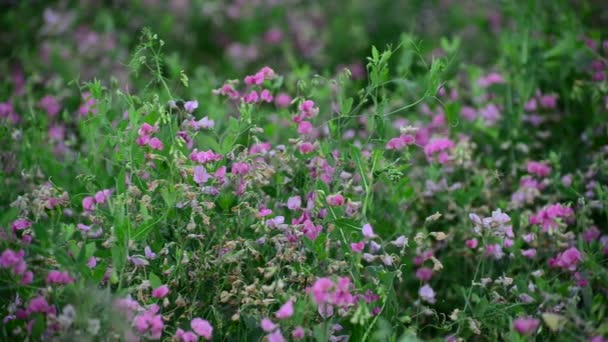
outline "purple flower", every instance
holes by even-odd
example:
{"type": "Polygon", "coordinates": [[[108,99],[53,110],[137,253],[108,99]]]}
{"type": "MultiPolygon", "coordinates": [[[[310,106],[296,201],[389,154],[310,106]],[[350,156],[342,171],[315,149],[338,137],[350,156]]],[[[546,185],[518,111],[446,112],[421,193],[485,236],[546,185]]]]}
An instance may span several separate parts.
{"type": "Polygon", "coordinates": [[[519,334],[526,335],[530,335],[534,333],[537,329],[540,323],[540,320],[530,317],[521,317],[513,320],[513,327],[519,334]]]}

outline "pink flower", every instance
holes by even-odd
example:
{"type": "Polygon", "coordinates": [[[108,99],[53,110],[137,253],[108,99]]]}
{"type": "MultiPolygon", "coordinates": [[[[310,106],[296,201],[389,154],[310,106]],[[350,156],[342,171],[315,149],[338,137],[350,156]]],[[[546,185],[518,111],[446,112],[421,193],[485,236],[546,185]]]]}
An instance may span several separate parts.
{"type": "Polygon", "coordinates": [[[204,117],[198,121],[192,121],[192,125],[195,130],[205,129],[209,129],[213,128],[215,124],[214,120],[209,119],[208,116],[204,117]]]}
{"type": "Polygon", "coordinates": [[[545,163],[533,161],[529,161],[527,164],[527,172],[542,178],[542,177],[546,177],[550,175],[551,171],[551,167],[545,163]]]}
{"type": "Polygon", "coordinates": [[[197,342],[198,340],[198,336],[194,333],[190,331],[185,331],[181,329],[178,328],[175,334],[175,336],[179,341],[184,342],[197,342]]]}
{"type": "Polygon", "coordinates": [[[149,140],[148,145],[151,148],[159,151],[163,149],[164,147],[164,146],[161,140],[155,137],[149,140]]]}
{"type": "Polygon", "coordinates": [[[314,225],[314,223],[313,222],[309,220],[305,220],[304,223],[303,232],[305,236],[309,239],[313,241],[317,239],[318,236],[322,230],[322,226],[320,225],[314,225]]]}
{"type": "Polygon", "coordinates": [[[157,256],[156,253],[153,252],[149,246],[146,246],[144,249],[144,254],[146,258],[150,260],[154,260],[156,257],[157,256]]]}
{"type": "Polygon", "coordinates": [[[369,224],[365,224],[362,228],[362,232],[363,236],[367,239],[370,239],[378,236],[374,233],[372,226],[368,223],[369,224]]]}
{"type": "Polygon", "coordinates": [[[195,161],[199,163],[204,164],[209,162],[218,161],[222,159],[222,155],[216,154],[211,150],[205,151],[200,151],[200,152],[196,149],[194,149],[190,154],[189,156],[190,160],[195,161]]]}
{"type": "Polygon", "coordinates": [[[556,266],[560,267],[563,269],[570,271],[575,271],[579,263],[583,261],[583,257],[576,247],[572,247],[557,255],[556,260],[556,266]]]}
{"type": "Polygon", "coordinates": [[[248,173],[249,172],[249,168],[248,164],[239,162],[237,162],[233,164],[231,168],[231,172],[236,175],[244,175],[248,173]]]}
{"type": "Polygon", "coordinates": [[[11,224],[11,229],[14,231],[23,230],[32,226],[31,222],[29,220],[22,218],[20,218],[16,220],[11,224]]]}
{"type": "Polygon", "coordinates": [[[481,78],[477,81],[477,84],[481,87],[488,87],[492,85],[497,84],[505,83],[505,81],[503,77],[499,74],[495,72],[493,72],[481,78]]]}
{"type": "Polygon", "coordinates": [[[563,218],[569,218],[574,215],[574,211],[570,208],[557,203],[549,206],[539,211],[534,215],[529,216],[529,223],[533,225],[537,225],[541,226],[543,231],[546,232],[551,231],[559,227],[556,219],[563,218]]]}
{"type": "Polygon", "coordinates": [[[326,200],[329,205],[334,207],[343,205],[345,201],[344,197],[340,194],[333,194],[327,196],[326,200]]]}
{"type": "Polygon", "coordinates": [[[597,227],[595,226],[591,226],[591,227],[583,232],[583,240],[588,243],[591,243],[596,240],[600,237],[601,233],[597,227]]]}
{"type": "Polygon", "coordinates": [[[212,337],[213,328],[209,322],[200,318],[196,317],[198,318],[194,318],[191,322],[191,328],[194,332],[200,336],[204,337],[206,340],[210,340],[212,337]]]}
{"type": "Polygon", "coordinates": [[[22,275],[27,270],[27,265],[24,259],[25,251],[21,250],[17,252],[10,249],[6,249],[0,256],[0,268],[12,268],[12,272],[16,275],[22,275]]]}
{"type": "Polygon", "coordinates": [[[530,317],[521,317],[513,320],[513,327],[519,334],[526,335],[530,335],[534,333],[537,329],[540,323],[540,320],[530,317]]]}
{"type": "Polygon", "coordinates": [[[283,31],[279,28],[272,28],[267,31],[266,31],[264,35],[264,39],[267,43],[272,44],[277,44],[281,42],[283,38],[283,31]]]}
{"type": "Polygon", "coordinates": [[[313,127],[311,123],[307,121],[302,121],[298,124],[297,133],[303,135],[308,135],[312,133],[313,129],[313,127]]]}
{"type": "Polygon", "coordinates": [[[277,329],[277,330],[267,335],[267,338],[268,342],[284,342],[285,340],[281,333],[280,329],[277,329]]]}
{"type": "Polygon", "coordinates": [[[409,135],[402,135],[396,138],[392,138],[386,145],[386,149],[393,150],[399,150],[408,145],[415,143],[415,139],[413,136],[409,135]]]}
{"type": "Polygon", "coordinates": [[[431,304],[434,304],[436,300],[435,297],[435,293],[433,289],[427,284],[424,285],[424,286],[419,289],[419,295],[421,299],[431,304]]]}
{"type": "Polygon", "coordinates": [[[268,318],[263,318],[261,321],[261,327],[264,331],[268,333],[273,331],[278,328],[278,325],[274,323],[268,318]]]}
{"type": "Polygon", "coordinates": [[[269,103],[273,101],[273,97],[269,90],[265,89],[261,91],[260,96],[261,100],[265,102],[269,103]]]}
{"type": "Polygon", "coordinates": [[[290,197],[287,202],[287,208],[290,210],[299,210],[301,207],[302,202],[300,196],[292,196],[294,197],[290,197]]]}
{"type": "Polygon", "coordinates": [[[293,316],[294,310],[293,301],[289,300],[283,304],[275,314],[275,316],[279,319],[287,319],[293,316]]]}
{"type": "Polygon", "coordinates": [[[192,101],[188,101],[184,103],[184,109],[189,113],[191,113],[198,108],[199,104],[198,101],[194,100],[192,101]]]}
{"type": "Polygon", "coordinates": [[[154,304],[149,309],[138,315],[133,319],[133,324],[138,332],[142,333],[148,333],[148,337],[153,340],[157,340],[161,338],[162,332],[164,325],[161,314],[157,314],[159,310],[158,305],[154,304]]]}
{"type": "Polygon", "coordinates": [[[466,120],[467,120],[471,121],[475,119],[477,115],[477,110],[476,112],[475,108],[468,106],[463,106],[461,110],[461,116],[466,120]]]}
{"type": "Polygon", "coordinates": [[[72,283],[76,280],[75,279],[71,277],[67,271],[61,271],[53,270],[48,273],[48,274],[46,278],[46,283],[49,284],[57,284],[64,285],[72,283]]]}
{"type": "Polygon", "coordinates": [[[432,158],[433,155],[441,152],[445,152],[451,149],[455,146],[454,142],[447,138],[435,138],[430,141],[424,148],[424,152],[427,158],[432,158]]]}
{"type": "Polygon", "coordinates": [[[200,185],[201,185],[207,182],[211,177],[207,172],[205,167],[199,165],[194,168],[194,173],[193,178],[196,183],[200,185]]]}
{"type": "Polygon", "coordinates": [[[94,256],[90,258],[87,263],[87,266],[92,269],[96,267],[97,263],[97,260],[94,256]]]}
{"type": "Polygon", "coordinates": [[[50,311],[51,307],[43,296],[39,295],[28,302],[28,305],[26,311],[28,315],[32,313],[46,313],[50,311]]]}
{"type": "Polygon", "coordinates": [[[244,101],[249,104],[251,104],[258,103],[260,100],[258,93],[254,90],[251,91],[251,92],[244,97],[244,101]]]}
{"type": "Polygon", "coordinates": [[[136,143],[140,146],[144,146],[148,144],[151,138],[150,135],[141,135],[136,139],[136,143]]]}
{"type": "Polygon", "coordinates": [[[152,291],[152,297],[159,299],[164,298],[169,292],[169,287],[166,285],[161,285],[161,286],[157,288],[152,291]]]}
{"type": "Polygon", "coordinates": [[[475,249],[478,245],[478,240],[474,238],[472,239],[466,240],[465,243],[468,248],[475,249]]]}
{"type": "Polygon", "coordinates": [[[425,267],[422,267],[418,269],[415,274],[416,278],[424,282],[427,282],[432,278],[433,274],[433,270],[429,268],[425,267]]]}
{"type": "Polygon", "coordinates": [[[32,271],[26,271],[23,275],[20,282],[21,285],[28,285],[32,283],[34,276],[32,271]]]}
{"type": "Polygon", "coordinates": [[[95,203],[100,204],[104,204],[110,196],[111,194],[111,190],[107,189],[105,189],[103,190],[99,191],[95,194],[94,199],[95,199],[95,203]]]}
{"type": "Polygon", "coordinates": [[[315,147],[312,143],[306,142],[299,144],[299,149],[300,153],[304,154],[308,154],[314,151],[315,147]]]}
{"type": "Polygon", "coordinates": [[[264,75],[260,73],[257,73],[253,75],[249,75],[244,78],[245,84],[250,85],[259,85],[263,83],[264,79],[264,75]]]}
{"type": "Polygon", "coordinates": [[[351,250],[356,253],[358,253],[362,252],[365,246],[365,242],[364,241],[360,241],[362,242],[352,243],[350,244],[351,250]]]}
{"type": "Polygon", "coordinates": [[[219,89],[217,89],[213,90],[213,94],[216,95],[222,95],[227,96],[232,99],[236,99],[239,98],[239,94],[231,84],[225,84],[219,89]]]}
{"type": "Polygon", "coordinates": [[[144,123],[138,131],[138,135],[141,136],[148,136],[157,131],[157,128],[147,123],[144,123]]]}
{"type": "Polygon", "coordinates": [[[84,210],[87,211],[91,211],[94,209],[95,205],[95,201],[93,197],[91,196],[86,196],[82,201],[82,205],[84,210]]]}
{"type": "Polygon", "coordinates": [[[552,109],[556,108],[557,104],[557,96],[555,95],[548,94],[546,95],[541,96],[540,101],[539,100],[541,107],[542,107],[546,109],[552,109]]]}
{"type": "Polygon", "coordinates": [[[312,100],[306,100],[301,103],[299,107],[300,111],[300,114],[302,118],[310,118],[315,117],[318,113],[319,109],[315,107],[314,108],[315,104],[312,100]]]}
{"type": "Polygon", "coordinates": [[[293,330],[292,335],[295,338],[293,339],[299,340],[303,339],[305,336],[305,331],[303,327],[299,326],[298,326],[293,330]]]}
{"type": "Polygon", "coordinates": [[[526,257],[530,259],[533,259],[536,255],[536,249],[526,249],[521,251],[522,256],[526,257]]]}
{"type": "Polygon", "coordinates": [[[39,102],[39,107],[46,111],[49,117],[54,117],[58,114],[61,109],[61,105],[59,103],[56,99],[56,98],[50,95],[46,95],[46,96],[42,98],[39,102]]]}
{"type": "Polygon", "coordinates": [[[280,93],[275,96],[274,100],[275,104],[278,108],[288,108],[291,103],[292,98],[286,93],[280,93]]]}

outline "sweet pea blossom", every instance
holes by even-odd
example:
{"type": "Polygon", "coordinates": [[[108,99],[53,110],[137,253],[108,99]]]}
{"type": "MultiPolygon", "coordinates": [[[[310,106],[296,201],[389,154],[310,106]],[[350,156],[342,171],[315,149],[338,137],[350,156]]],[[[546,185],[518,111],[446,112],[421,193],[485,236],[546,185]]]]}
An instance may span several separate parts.
{"type": "Polygon", "coordinates": [[[331,206],[341,206],[343,205],[345,201],[344,197],[340,194],[331,194],[333,195],[328,195],[326,199],[328,204],[331,206]]]}
{"type": "Polygon", "coordinates": [[[292,196],[294,197],[290,197],[287,202],[287,207],[288,209],[293,211],[295,210],[299,210],[301,207],[302,201],[300,196],[292,196]]]}
{"type": "Polygon", "coordinates": [[[368,223],[362,227],[362,232],[363,236],[367,239],[370,239],[373,238],[378,236],[374,233],[372,226],[368,223]]]}
{"type": "Polygon", "coordinates": [[[207,340],[211,340],[213,331],[213,328],[210,323],[206,320],[197,317],[192,320],[190,324],[191,328],[195,333],[204,338],[207,340]]]}
{"type": "Polygon", "coordinates": [[[513,327],[519,334],[524,335],[530,335],[534,333],[538,328],[540,321],[537,319],[530,317],[521,317],[513,320],[513,327]]]}
{"type": "Polygon", "coordinates": [[[186,101],[184,104],[184,109],[189,113],[191,113],[198,108],[199,104],[197,100],[192,100],[194,101],[186,101]]]}
{"type": "Polygon", "coordinates": [[[436,300],[435,297],[435,293],[431,286],[427,284],[426,284],[420,288],[418,293],[421,299],[431,304],[434,304],[436,300]]]}
{"type": "Polygon", "coordinates": [[[169,287],[166,285],[162,285],[152,291],[152,297],[159,299],[164,298],[169,292],[169,287]]]}
{"type": "Polygon", "coordinates": [[[287,319],[289,318],[293,315],[294,311],[293,301],[291,300],[286,301],[275,314],[275,316],[279,319],[287,319]]]}
{"type": "Polygon", "coordinates": [[[262,329],[266,332],[271,332],[278,328],[278,325],[274,323],[268,318],[263,318],[260,324],[262,329]]]}

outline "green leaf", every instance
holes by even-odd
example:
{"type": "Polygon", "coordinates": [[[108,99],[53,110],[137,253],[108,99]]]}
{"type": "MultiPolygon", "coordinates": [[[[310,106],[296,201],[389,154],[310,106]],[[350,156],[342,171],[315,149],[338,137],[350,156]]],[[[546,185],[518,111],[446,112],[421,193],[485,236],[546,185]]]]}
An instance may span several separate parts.
{"type": "Polygon", "coordinates": [[[151,287],[154,288],[156,288],[162,285],[163,284],[161,279],[155,273],[151,272],[150,273],[148,279],[151,287]]]}

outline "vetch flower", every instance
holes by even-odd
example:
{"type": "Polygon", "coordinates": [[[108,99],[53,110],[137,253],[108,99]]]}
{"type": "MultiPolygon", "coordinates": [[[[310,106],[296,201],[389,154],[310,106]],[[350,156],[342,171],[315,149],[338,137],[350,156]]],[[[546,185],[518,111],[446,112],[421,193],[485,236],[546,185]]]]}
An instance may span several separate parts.
{"type": "Polygon", "coordinates": [[[197,317],[192,320],[190,324],[193,331],[200,336],[205,338],[206,340],[210,340],[212,337],[213,328],[210,323],[206,320],[197,317]]]}
{"type": "Polygon", "coordinates": [[[164,298],[169,292],[169,287],[166,285],[162,285],[152,291],[152,297],[159,299],[164,298]]]}
{"type": "Polygon", "coordinates": [[[198,165],[194,168],[194,172],[193,178],[196,183],[200,185],[201,185],[207,182],[211,177],[207,172],[206,168],[203,166],[198,165]]]}
{"type": "Polygon", "coordinates": [[[435,297],[435,293],[431,286],[427,284],[426,284],[419,289],[419,295],[421,299],[431,304],[434,304],[436,300],[435,297]]]}
{"type": "Polygon", "coordinates": [[[294,311],[293,301],[291,300],[286,301],[275,314],[275,316],[279,319],[287,319],[289,318],[293,315],[294,311]]]}
{"type": "Polygon", "coordinates": [[[192,101],[186,101],[184,104],[184,109],[189,113],[191,113],[198,108],[199,105],[198,101],[194,100],[192,101]]]}
{"type": "Polygon", "coordinates": [[[530,317],[521,317],[513,320],[513,327],[519,334],[526,335],[530,335],[534,333],[537,329],[540,323],[540,320],[530,317]]]}

